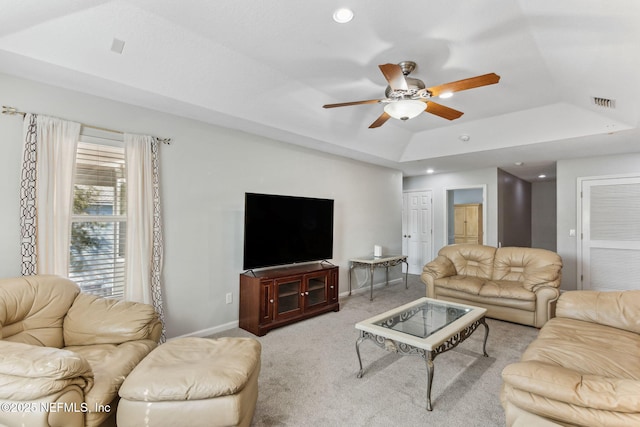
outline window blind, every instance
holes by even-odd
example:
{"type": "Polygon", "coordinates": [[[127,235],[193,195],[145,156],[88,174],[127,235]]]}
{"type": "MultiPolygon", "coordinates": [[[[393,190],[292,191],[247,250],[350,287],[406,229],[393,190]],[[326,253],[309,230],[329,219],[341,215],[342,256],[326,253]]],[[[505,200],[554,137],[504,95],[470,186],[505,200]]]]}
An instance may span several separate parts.
{"type": "Polygon", "coordinates": [[[77,152],[70,248],[69,277],[78,283],[83,291],[105,297],[122,297],[124,293],[125,277],[125,261],[127,218],[126,213],[126,183],[124,146],[87,142],[90,138],[80,139],[77,152]]]}

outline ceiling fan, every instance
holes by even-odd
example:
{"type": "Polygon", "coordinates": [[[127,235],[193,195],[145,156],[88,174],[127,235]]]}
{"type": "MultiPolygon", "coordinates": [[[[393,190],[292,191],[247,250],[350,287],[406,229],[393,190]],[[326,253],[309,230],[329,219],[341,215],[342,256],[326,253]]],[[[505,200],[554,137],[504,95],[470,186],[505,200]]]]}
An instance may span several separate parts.
{"type": "Polygon", "coordinates": [[[392,117],[403,121],[415,117],[424,111],[451,120],[459,118],[464,113],[459,111],[431,101],[434,96],[443,98],[455,92],[474,88],[498,83],[501,77],[496,74],[491,73],[427,88],[422,81],[408,76],[416,67],[416,63],[412,61],[404,61],[397,64],[383,64],[379,66],[388,83],[385,93],[385,98],[324,105],[323,108],[331,108],[356,105],[380,103],[385,104],[384,111],[368,128],[375,128],[379,127],[392,117]]]}

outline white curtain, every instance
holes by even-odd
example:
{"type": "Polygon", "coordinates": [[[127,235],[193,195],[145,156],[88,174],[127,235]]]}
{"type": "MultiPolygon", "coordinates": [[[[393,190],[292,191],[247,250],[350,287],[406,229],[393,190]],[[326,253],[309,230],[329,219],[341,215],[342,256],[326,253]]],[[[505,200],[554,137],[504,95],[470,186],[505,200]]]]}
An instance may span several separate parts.
{"type": "Polygon", "coordinates": [[[23,155],[23,164],[21,190],[21,222],[22,234],[23,274],[52,274],[68,276],[70,233],[70,220],[73,207],[73,182],[75,171],[75,159],[81,124],[41,115],[26,114],[24,124],[24,135],[25,145],[23,155]]]}
{"type": "Polygon", "coordinates": [[[124,134],[127,171],[127,246],[125,299],[153,305],[164,325],[163,307],[161,287],[161,277],[163,250],[163,242],[160,209],[158,159],[158,142],[156,138],[144,135],[124,134]]]}

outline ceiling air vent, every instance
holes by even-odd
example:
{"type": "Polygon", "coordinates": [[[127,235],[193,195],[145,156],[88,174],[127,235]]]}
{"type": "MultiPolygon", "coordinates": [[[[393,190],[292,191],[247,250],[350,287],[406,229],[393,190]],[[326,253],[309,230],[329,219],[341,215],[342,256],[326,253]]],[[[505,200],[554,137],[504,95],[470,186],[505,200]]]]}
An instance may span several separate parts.
{"type": "Polygon", "coordinates": [[[592,97],[592,102],[597,106],[605,108],[615,109],[615,100],[606,98],[596,97],[592,97]]]}

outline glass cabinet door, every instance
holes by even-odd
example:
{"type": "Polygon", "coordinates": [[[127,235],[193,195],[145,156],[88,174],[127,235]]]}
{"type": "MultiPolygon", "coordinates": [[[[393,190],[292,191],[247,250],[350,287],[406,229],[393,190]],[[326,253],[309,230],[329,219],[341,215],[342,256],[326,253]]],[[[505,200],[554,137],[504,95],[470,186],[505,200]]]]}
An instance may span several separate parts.
{"type": "Polygon", "coordinates": [[[290,315],[298,315],[302,310],[302,303],[301,303],[303,294],[302,287],[302,279],[280,279],[275,281],[276,311],[276,317],[286,317],[290,315]]]}
{"type": "Polygon", "coordinates": [[[305,299],[306,297],[305,306],[307,308],[322,305],[326,305],[328,301],[328,295],[327,291],[328,287],[328,280],[329,276],[323,272],[316,275],[310,275],[306,276],[306,282],[305,299]]]}

